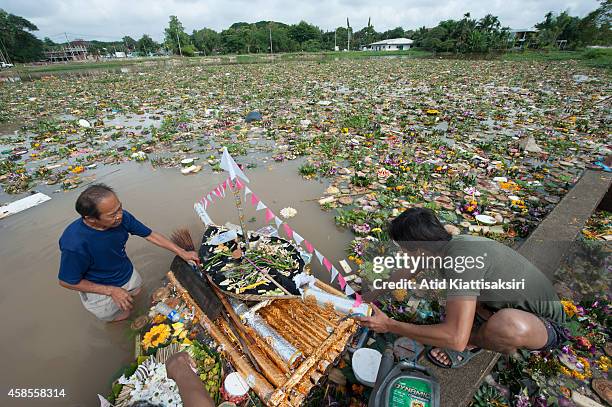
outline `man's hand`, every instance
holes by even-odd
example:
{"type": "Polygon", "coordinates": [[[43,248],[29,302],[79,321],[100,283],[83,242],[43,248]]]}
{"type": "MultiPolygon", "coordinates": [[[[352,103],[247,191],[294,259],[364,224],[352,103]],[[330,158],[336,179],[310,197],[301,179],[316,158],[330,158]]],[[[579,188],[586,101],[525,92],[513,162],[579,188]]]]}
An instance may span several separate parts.
{"type": "Polygon", "coordinates": [[[200,264],[200,260],[197,253],[194,251],[187,251],[182,248],[178,246],[174,243],[161,234],[153,231],[150,235],[145,238],[148,241],[158,246],[166,249],[176,254],[180,257],[185,261],[189,263],[193,263],[200,264]]]}
{"type": "Polygon", "coordinates": [[[166,369],[168,378],[177,381],[177,378],[183,377],[187,373],[191,373],[196,366],[196,365],[192,358],[185,352],[178,352],[171,356],[166,362],[166,369]]]}
{"type": "Polygon", "coordinates": [[[362,324],[362,325],[375,331],[379,333],[384,333],[388,332],[390,328],[390,324],[392,320],[383,312],[373,304],[370,304],[374,312],[372,316],[368,317],[356,317],[354,318],[362,324]]]}
{"type": "Polygon", "coordinates": [[[182,250],[179,254],[180,257],[187,262],[195,262],[196,264],[200,264],[200,260],[198,254],[194,251],[188,251],[182,250]]]}
{"type": "Polygon", "coordinates": [[[110,288],[110,295],[113,300],[121,310],[126,311],[133,309],[133,298],[131,294],[126,290],[120,287],[114,287],[114,286],[110,288]]]}

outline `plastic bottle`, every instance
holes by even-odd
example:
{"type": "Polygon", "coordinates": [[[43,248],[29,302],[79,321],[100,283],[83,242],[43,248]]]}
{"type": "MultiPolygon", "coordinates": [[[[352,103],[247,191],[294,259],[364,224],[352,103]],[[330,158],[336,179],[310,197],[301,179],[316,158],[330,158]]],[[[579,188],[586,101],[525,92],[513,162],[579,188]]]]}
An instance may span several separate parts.
{"type": "Polygon", "coordinates": [[[162,302],[159,302],[154,308],[157,313],[164,315],[170,320],[174,323],[179,322],[181,318],[180,317],[180,313],[176,310],[170,307],[166,304],[162,302]]]}

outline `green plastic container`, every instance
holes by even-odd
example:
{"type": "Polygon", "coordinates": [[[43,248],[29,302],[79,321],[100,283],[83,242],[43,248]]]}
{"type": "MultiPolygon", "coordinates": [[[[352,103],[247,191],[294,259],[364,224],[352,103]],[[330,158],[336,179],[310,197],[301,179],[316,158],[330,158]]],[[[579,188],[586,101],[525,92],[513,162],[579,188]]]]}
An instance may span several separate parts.
{"type": "Polygon", "coordinates": [[[440,403],[440,388],[439,384],[426,368],[415,363],[416,362],[401,361],[389,372],[380,384],[375,390],[370,401],[369,407],[439,407],[440,403]]]}

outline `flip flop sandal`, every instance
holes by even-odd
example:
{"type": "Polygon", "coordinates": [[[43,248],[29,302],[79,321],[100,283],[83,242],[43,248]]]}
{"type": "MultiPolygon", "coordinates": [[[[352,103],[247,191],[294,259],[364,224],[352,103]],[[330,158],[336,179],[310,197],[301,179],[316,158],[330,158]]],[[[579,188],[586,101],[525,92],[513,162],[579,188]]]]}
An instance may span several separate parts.
{"type": "Polygon", "coordinates": [[[427,351],[427,356],[430,361],[437,366],[443,368],[448,369],[452,369],[459,368],[465,365],[474,357],[484,351],[480,348],[475,348],[470,350],[466,350],[462,352],[455,351],[450,349],[441,349],[447,356],[450,360],[450,364],[446,365],[441,362],[430,353],[435,348],[429,347],[427,351]]]}
{"type": "Polygon", "coordinates": [[[600,161],[596,162],[593,164],[601,168],[603,171],[608,172],[612,172],[612,168],[609,167],[602,162],[598,162],[600,161]]]}
{"type": "Polygon", "coordinates": [[[597,395],[609,405],[612,405],[612,381],[605,379],[595,379],[591,381],[591,386],[597,395]]]}

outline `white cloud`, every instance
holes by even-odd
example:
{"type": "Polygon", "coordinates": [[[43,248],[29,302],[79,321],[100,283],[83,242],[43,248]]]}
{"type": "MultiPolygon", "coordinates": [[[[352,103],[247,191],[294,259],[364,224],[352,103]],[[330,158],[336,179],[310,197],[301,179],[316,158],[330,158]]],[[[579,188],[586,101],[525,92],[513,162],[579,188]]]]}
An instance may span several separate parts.
{"type": "Polygon", "coordinates": [[[128,35],[138,39],[144,32],[161,41],[170,15],[177,15],[189,34],[192,30],[208,27],[219,31],[238,21],[254,22],[262,20],[272,20],[291,24],[303,20],[317,25],[324,30],[332,30],[336,27],[345,25],[348,16],[353,28],[358,29],[366,25],[369,17],[378,32],[399,26],[410,29],[435,26],[440,20],[461,18],[464,13],[469,11],[473,17],[478,18],[488,13],[498,16],[504,26],[516,28],[530,27],[542,20],[546,12],[567,10],[573,15],[583,16],[599,6],[597,0],[483,0],[463,1],[441,0],[436,1],[396,0],[315,0],[296,2],[273,0],[122,0],[3,0],[0,7],[11,13],[25,17],[37,25],[40,31],[36,33],[39,37],[50,36],[54,40],[62,42],[65,31],[70,39],[78,38],[108,40],[128,35]]]}

